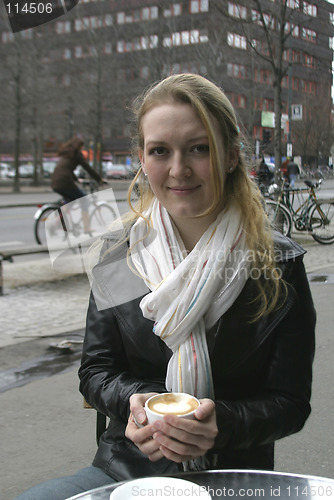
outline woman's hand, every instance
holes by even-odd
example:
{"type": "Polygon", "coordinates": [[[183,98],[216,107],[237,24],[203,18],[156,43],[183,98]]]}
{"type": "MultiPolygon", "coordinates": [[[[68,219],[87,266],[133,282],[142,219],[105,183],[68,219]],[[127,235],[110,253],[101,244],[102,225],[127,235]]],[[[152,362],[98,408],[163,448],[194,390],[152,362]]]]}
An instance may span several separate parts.
{"type": "Polygon", "coordinates": [[[153,440],[158,443],[160,452],[168,459],[178,463],[204,455],[210,449],[214,446],[215,439],[218,433],[216,421],[215,405],[213,401],[209,399],[202,399],[200,407],[195,411],[195,420],[186,419],[171,415],[165,416],[163,420],[157,421],[151,425],[153,432],[153,440]]]}
{"type": "Polygon", "coordinates": [[[163,457],[163,453],[159,450],[160,444],[153,439],[153,432],[152,425],[147,425],[147,419],[144,406],[147,399],[157,393],[147,393],[145,394],[135,394],[130,397],[130,414],[125,432],[125,436],[132,441],[139,449],[143,453],[153,462],[157,461],[163,457]]]}
{"type": "Polygon", "coordinates": [[[218,433],[216,422],[215,405],[213,401],[208,399],[202,399],[200,407],[195,411],[195,420],[190,420],[170,415],[164,417],[164,419],[149,425],[145,425],[147,422],[146,414],[144,408],[145,401],[155,393],[148,394],[136,394],[130,397],[130,408],[131,412],[125,434],[127,438],[132,440],[140,450],[153,462],[158,460],[164,456],[168,459],[178,463],[204,455],[210,449],[214,446],[215,439],[218,433]],[[138,428],[136,422],[145,427],[138,428]]]}

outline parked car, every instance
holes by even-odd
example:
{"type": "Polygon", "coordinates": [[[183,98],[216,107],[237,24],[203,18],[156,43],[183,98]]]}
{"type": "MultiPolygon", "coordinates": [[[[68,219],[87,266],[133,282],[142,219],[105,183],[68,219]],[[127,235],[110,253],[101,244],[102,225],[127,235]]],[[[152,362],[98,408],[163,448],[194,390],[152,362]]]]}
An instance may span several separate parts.
{"type": "Polygon", "coordinates": [[[55,161],[48,160],[43,162],[43,167],[44,177],[46,178],[50,178],[53,172],[57,162],[55,161]]]}
{"type": "Polygon", "coordinates": [[[6,178],[10,176],[9,174],[11,171],[11,167],[6,163],[0,163],[0,179],[2,179],[6,178]]]}
{"type": "Polygon", "coordinates": [[[121,164],[112,164],[107,167],[105,175],[107,179],[129,179],[131,176],[128,170],[125,165],[121,164]]]}
{"type": "MultiPolygon", "coordinates": [[[[33,176],[34,170],[34,166],[30,164],[19,165],[19,177],[22,178],[32,178],[33,176]]],[[[9,175],[8,176],[12,178],[15,177],[15,169],[12,169],[9,173],[9,175]]]]}

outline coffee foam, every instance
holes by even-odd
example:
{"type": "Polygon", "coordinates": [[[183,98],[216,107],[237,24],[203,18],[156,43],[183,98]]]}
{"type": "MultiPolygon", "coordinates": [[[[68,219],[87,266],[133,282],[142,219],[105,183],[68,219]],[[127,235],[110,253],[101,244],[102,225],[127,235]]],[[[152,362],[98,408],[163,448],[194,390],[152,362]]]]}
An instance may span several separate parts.
{"type": "Polygon", "coordinates": [[[165,415],[165,414],[184,415],[195,410],[198,406],[197,401],[193,398],[182,395],[164,394],[157,397],[150,401],[148,405],[151,410],[157,413],[165,415]]]}

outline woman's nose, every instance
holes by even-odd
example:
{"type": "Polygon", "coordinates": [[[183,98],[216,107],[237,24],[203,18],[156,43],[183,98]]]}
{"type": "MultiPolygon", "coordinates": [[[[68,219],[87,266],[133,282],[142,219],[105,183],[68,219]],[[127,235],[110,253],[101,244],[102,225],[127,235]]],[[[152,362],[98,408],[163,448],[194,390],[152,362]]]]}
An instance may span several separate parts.
{"type": "Polygon", "coordinates": [[[187,177],[192,174],[191,173],[191,168],[186,158],[183,154],[179,153],[177,153],[172,156],[171,161],[169,174],[173,177],[177,178],[178,177],[187,177]]]}

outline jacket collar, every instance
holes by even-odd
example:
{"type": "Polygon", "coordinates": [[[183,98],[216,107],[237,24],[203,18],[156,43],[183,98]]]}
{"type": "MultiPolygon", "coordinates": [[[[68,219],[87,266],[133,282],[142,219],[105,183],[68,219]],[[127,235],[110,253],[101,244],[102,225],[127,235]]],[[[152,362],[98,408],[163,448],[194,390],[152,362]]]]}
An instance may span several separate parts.
{"type": "Polygon", "coordinates": [[[278,262],[285,262],[290,260],[294,260],[299,257],[305,254],[307,252],[301,246],[289,238],[288,238],[277,231],[274,231],[273,235],[275,251],[275,260],[278,262]]]}

